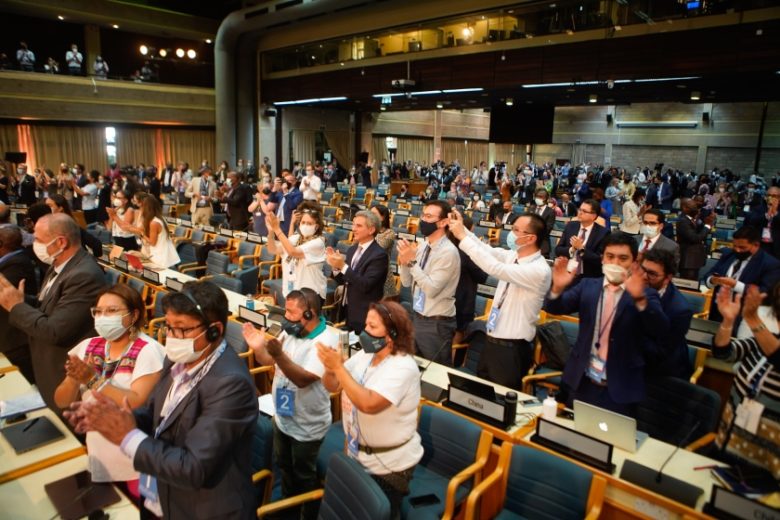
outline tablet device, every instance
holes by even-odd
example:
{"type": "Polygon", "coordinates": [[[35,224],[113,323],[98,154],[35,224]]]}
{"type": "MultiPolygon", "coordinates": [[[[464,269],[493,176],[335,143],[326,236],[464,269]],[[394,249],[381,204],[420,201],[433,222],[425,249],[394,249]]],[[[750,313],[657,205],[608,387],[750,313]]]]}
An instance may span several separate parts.
{"type": "Polygon", "coordinates": [[[64,434],[46,417],[36,417],[36,418],[5,427],[0,432],[6,439],[13,448],[16,454],[21,454],[64,438],[64,434]]]}
{"type": "Polygon", "coordinates": [[[86,471],[78,473],[45,485],[45,490],[49,498],[54,505],[59,517],[65,520],[74,520],[86,517],[91,518],[91,514],[120,501],[120,497],[111,484],[105,483],[92,483],[90,474],[86,471]]]}

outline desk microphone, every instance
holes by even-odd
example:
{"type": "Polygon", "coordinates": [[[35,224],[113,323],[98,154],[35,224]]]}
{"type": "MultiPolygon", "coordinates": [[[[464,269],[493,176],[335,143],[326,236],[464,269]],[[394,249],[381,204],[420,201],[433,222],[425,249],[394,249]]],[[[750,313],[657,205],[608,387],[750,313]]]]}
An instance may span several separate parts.
{"type": "Polygon", "coordinates": [[[673,451],[660,467],[658,471],[655,479],[657,483],[661,482],[663,470],[672,458],[678,451],[683,444],[685,444],[701,424],[701,420],[697,420],[693,427],[683,438],[677,445],[673,451]]]}
{"type": "Polygon", "coordinates": [[[447,344],[447,343],[448,342],[444,341],[437,351],[434,354],[425,366],[421,368],[420,373],[420,377],[421,381],[423,376],[425,372],[430,366],[441,352],[447,344]]]}

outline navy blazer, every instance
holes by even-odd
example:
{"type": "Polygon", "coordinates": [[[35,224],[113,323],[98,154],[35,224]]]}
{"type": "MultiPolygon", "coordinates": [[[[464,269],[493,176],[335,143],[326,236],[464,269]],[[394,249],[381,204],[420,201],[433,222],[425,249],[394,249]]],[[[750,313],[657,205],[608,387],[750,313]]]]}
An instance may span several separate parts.
{"type": "Polygon", "coordinates": [[[386,251],[374,240],[362,254],[354,268],[350,266],[358,245],[354,244],[347,250],[346,261],[347,268],[344,274],[339,272],[334,277],[339,284],[346,284],[347,308],[346,320],[348,328],[358,333],[362,331],[365,325],[365,320],[369,304],[381,300],[383,296],[384,286],[387,275],[389,259],[386,251]]]}
{"type": "MultiPolygon", "coordinates": [[[[598,277],[602,276],[601,265],[601,257],[604,248],[603,243],[609,232],[606,228],[594,223],[593,228],[589,234],[582,257],[583,265],[583,277],[598,277]]],[[[570,221],[565,227],[562,235],[557,244],[554,252],[556,257],[561,256],[569,257],[570,241],[571,237],[579,235],[580,229],[580,222],[576,221],[570,221]]]]}
{"type": "Polygon", "coordinates": [[[688,352],[688,346],[686,337],[693,315],[693,310],[687,300],[676,286],[670,283],[660,298],[662,309],[669,321],[669,334],[657,344],[653,357],[648,360],[648,373],[649,377],[668,376],[686,379],[690,377],[693,370],[688,352]]]}
{"type": "MultiPolygon", "coordinates": [[[[642,401],[645,396],[645,367],[647,355],[654,351],[654,342],[663,341],[669,334],[669,321],[663,311],[657,291],[647,288],[645,292],[648,306],[641,312],[637,309],[628,293],[624,292],[618,303],[610,334],[610,342],[606,368],[609,395],[615,403],[634,403],[642,401]]],[[[604,278],[582,278],[579,283],[569,288],[556,299],[545,299],[544,310],[554,314],[564,315],[579,312],[579,332],[574,346],[565,366],[562,381],[570,387],[576,400],[576,391],[588,368],[603,288],[604,278]]]]}
{"type": "Polygon", "coordinates": [[[673,195],[671,187],[668,182],[663,182],[660,186],[660,190],[658,195],[660,204],[660,208],[664,210],[671,211],[672,209],[673,195]]]}
{"type": "Polygon", "coordinates": [[[770,247],[764,248],[776,258],[780,260],[780,212],[773,217],[771,223],[768,221],[765,208],[759,208],[754,210],[745,217],[745,225],[751,225],[758,228],[763,231],[764,228],[769,227],[772,240],[770,247]]]}
{"type": "MultiPolygon", "coordinates": [[[[771,289],[780,279],[780,261],[760,248],[757,253],[751,257],[737,280],[747,285],[749,284],[758,285],[761,292],[769,293],[771,289]]],[[[706,275],[706,279],[715,274],[726,275],[729,269],[736,260],[735,253],[729,249],[718,261],[706,275]]],[[[722,317],[715,303],[720,286],[716,286],[713,292],[713,304],[710,310],[709,319],[715,321],[721,321],[722,317]]]]}
{"type": "Polygon", "coordinates": [[[288,234],[293,212],[302,201],[303,197],[302,193],[297,187],[283,195],[281,191],[273,192],[268,201],[277,203],[277,208],[280,206],[283,198],[285,199],[285,204],[283,210],[284,220],[280,223],[280,227],[286,236],[288,234]]]}

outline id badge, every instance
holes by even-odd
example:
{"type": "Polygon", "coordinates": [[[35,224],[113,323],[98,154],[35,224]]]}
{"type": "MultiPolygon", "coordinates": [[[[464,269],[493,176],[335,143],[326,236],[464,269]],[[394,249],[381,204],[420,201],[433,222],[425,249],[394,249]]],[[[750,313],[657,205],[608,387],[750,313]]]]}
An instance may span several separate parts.
{"type": "Polygon", "coordinates": [[[750,205],[744,205],[743,210],[744,213],[749,213],[751,208],[750,205]]]}
{"type": "Polygon", "coordinates": [[[357,459],[359,454],[359,430],[357,426],[357,413],[354,407],[351,416],[351,423],[346,433],[347,445],[347,453],[349,457],[357,459]]]}
{"type": "Polygon", "coordinates": [[[425,295],[422,290],[418,289],[415,294],[414,299],[413,308],[414,312],[423,313],[425,305],[425,295]]]}
{"type": "Polygon", "coordinates": [[[290,417],[294,415],[295,401],[295,392],[288,388],[277,388],[276,393],[276,399],[275,406],[277,415],[285,417],[290,417]]]}
{"type": "Polygon", "coordinates": [[[147,474],[139,474],[139,493],[144,499],[144,506],[158,517],[162,517],[163,515],[162,509],[159,501],[159,497],[157,487],[157,478],[147,474]]]}
{"type": "Polygon", "coordinates": [[[294,282],[292,281],[288,281],[287,284],[287,291],[288,293],[293,291],[294,289],[294,282]]]}
{"type": "Polygon", "coordinates": [[[495,329],[497,325],[500,313],[500,309],[496,307],[492,307],[489,315],[487,320],[486,329],[488,333],[492,333],[495,329]]]}
{"type": "Polygon", "coordinates": [[[757,433],[760,420],[764,410],[764,405],[753,399],[745,397],[736,410],[736,416],[734,422],[736,425],[754,435],[757,433]]]}
{"type": "Polygon", "coordinates": [[[590,363],[588,369],[588,377],[594,381],[599,383],[603,381],[605,377],[605,361],[601,359],[598,355],[591,354],[590,363]]]}

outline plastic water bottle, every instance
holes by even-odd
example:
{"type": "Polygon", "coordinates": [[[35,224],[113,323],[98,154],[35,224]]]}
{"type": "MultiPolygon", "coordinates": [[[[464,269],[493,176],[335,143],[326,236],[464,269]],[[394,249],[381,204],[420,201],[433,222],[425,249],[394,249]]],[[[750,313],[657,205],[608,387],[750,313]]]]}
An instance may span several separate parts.
{"type": "Polygon", "coordinates": [[[557,412],[557,402],[554,397],[550,395],[543,402],[543,409],[542,414],[543,418],[547,420],[552,420],[556,418],[557,412]]]}
{"type": "Polygon", "coordinates": [[[251,310],[254,310],[254,302],[253,295],[251,294],[247,294],[246,298],[246,307],[251,310]]]}

